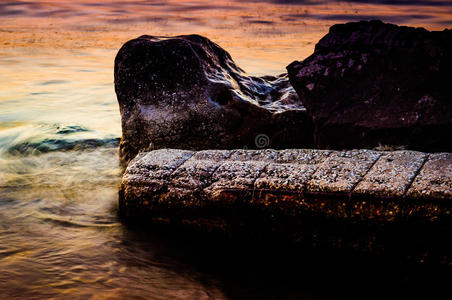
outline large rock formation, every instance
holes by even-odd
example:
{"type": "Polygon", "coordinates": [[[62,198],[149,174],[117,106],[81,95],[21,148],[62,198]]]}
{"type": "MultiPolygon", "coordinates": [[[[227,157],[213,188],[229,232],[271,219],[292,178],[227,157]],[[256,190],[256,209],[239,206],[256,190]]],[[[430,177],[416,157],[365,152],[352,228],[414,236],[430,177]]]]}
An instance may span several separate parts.
{"type": "Polygon", "coordinates": [[[206,38],[196,35],[168,38],[143,36],[128,42],[120,49],[115,60],[115,87],[121,113],[123,133],[120,148],[120,156],[125,161],[132,159],[138,152],[149,148],[208,149],[256,148],[271,147],[276,148],[312,146],[312,123],[285,75],[257,77],[248,76],[234,63],[229,54],[220,47],[206,38]]]}
{"type": "Polygon", "coordinates": [[[399,145],[428,150],[451,150],[451,92],[447,85],[450,80],[447,74],[451,65],[451,31],[435,32],[374,22],[361,22],[334,26],[318,44],[314,54],[302,62],[294,62],[288,68],[290,80],[307,109],[305,110],[284,75],[276,77],[249,77],[234,64],[229,54],[207,39],[196,35],[171,38],[140,37],[125,44],[118,53],[115,63],[115,85],[122,116],[121,157],[127,162],[142,150],[129,164],[122,179],[119,195],[120,212],[123,216],[148,221],[229,233],[244,232],[249,236],[268,235],[304,243],[380,253],[393,251],[419,260],[434,256],[444,264],[450,263],[451,209],[451,154],[410,151],[382,151],[365,149],[345,151],[294,149],[284,150],[217,150],[191,151],[196,149],[261,148],[268,146],[274,148],[310,146],[314,138],[318,146],[328,148],[372,147],[380,145],[399,145]],[[151,142],[154,148],[177,148],[147,151],[151,142]]]}
{"type": "Polygon", "coordinates": [[[452,54],[452,31],[430,32],[421,28],[401,27],[376,21],[335,25],[331,27],[329,33],[318,42],[312,55],[303,61],[295,61],[287,67],[291,83],[311,116],[315,126],[315,142],[319,148],[353,148],[374,147],[380,145],[394,145],[428,151],[452,151],[452,90],[451,86],[452,54]]]}

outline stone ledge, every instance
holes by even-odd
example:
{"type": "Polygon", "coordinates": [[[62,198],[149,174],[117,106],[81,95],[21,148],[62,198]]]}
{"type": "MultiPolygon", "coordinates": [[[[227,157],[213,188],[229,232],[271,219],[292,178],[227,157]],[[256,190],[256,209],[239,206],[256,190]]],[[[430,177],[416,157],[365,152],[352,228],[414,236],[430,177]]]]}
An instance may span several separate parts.
{"type": "Polygon", "coordinates": [[[383,220],[388,221],[408,217],[435,218],[451,214],[452,198],[452,153],[427,154],[415,151],[384,151],[362,150],[338,151],[303,149],[275,150],[216,150],[194,151],[163,149],[142,153],[130,163],[122,179],[120,191],[120,208],[125,215],[150,214],[163,208],[193,209],[213,206],[233,206],[238,203],[251,206],[258,206],[271,211],[285,209],[291,214],[310,213],[343,218],[353,217],[362,220],[383,220]]]}
{"type": "Polygon", "coordinates": [[[233,237],[244,236],[248,239],[269,239],[284,240],[310,247],[324,247],[363,252],[373,255],[384,255],[451,265],[452,209],[452,153],[429,154],[412,151],[377,151],[367,150],[333,151],[304,149],[276,150],[222,150],[192,151],[164,149],[141,154],[130,163],[122,179],[120,190],[120,213],[131,222],[143,222],[175,228],[213,233],[233,237]]]}

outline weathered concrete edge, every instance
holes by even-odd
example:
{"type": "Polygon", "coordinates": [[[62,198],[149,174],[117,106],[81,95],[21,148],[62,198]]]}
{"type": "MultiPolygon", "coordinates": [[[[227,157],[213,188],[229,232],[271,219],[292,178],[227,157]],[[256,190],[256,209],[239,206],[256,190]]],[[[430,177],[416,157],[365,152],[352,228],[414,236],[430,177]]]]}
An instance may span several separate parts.
{"type": "Polygon", "coordinates": [[[214,150],[194,152],[190,151],[165,149],[141,154],[130,163],[123,177],[120,192],[120,207],[133,207],[139,210],[151,211],[163,207],[200,208],[209,204],[228,203],[243,201],[255,206],[289,209],[291,214],[298,210],[329,214],[338,217],[358,217],[362,219],[383,219],[390,220],[398,217],[419,216],[426,218],[435,218],[442,215],[449,215],[452,202],[452,154],[448,153],[427,154],[414,151],[398,151],[392,152],[365,150],[333,151],[303,149],[275,150],[214,150]]]}

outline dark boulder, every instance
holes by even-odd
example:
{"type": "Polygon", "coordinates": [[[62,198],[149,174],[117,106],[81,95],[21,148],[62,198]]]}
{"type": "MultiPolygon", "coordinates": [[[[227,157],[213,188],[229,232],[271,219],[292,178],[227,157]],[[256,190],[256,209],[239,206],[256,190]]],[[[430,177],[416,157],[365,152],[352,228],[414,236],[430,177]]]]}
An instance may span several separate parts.
{"type": "Polygon", "coordinates": [[[122,119],[122,138],[120,146],[120,155],[123,161],[129,161],[139,152],[146,149],[172,148],[196,150],[207,149],[258,148],[270,147],[274,148],[307,147],[312,146],[312,122],[287,79],[287,75],[257,77],[249,76],[234,63],[230,55],[218,45],[199,35],[189,35],[170,38],[143,36],[125,43],[118,53],[115,60],[115,87],[122,119]]]}
{"type": "Polygon", "coordinates": [[[312,55],[303,61],[295,61],[287,67],[290,81],[313,120],[315,128],[314,138],[317,145],[322,148],[352,148],[373,147],[381,145],[403,146],[407,148],[428,151],[452,151],[452,106],[452,30],[431,32],[421,28],[402,27],[377,21],[370,21],[335,25],[330,28],[329,33],[318,42],[312,55]]]}

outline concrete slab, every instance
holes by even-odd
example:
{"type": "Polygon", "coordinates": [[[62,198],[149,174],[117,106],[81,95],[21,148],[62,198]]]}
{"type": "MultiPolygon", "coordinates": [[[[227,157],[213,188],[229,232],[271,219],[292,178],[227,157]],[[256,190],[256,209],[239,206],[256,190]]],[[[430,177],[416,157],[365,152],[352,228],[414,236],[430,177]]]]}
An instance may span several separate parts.
{"type": "Polygon", "coordinates": [[[231,156],[232,151],[224,150],[216,151],[209,150],[205,151],[200,151],[196,153],[182,164],[171,174],[170,183],[169,182],[170,187],[177,187],[189,189],[203,188],[210,183],[213,174],[221,164],[231,156]]]}
{"type": "Polygon", "coordinates": [[[400,198],[403,196],[427,157],[427,154],[414,151],[395,151],[391,152],[383,153],[372,167],[354,189],[352,193],[355,196],[368,196],[384,198],[400,198]]]}
{"type": "Polygon", "coordinates": [[[137,156],[129,165],[122,179],[120,190],[124,203],[121,205],[130,205],[132,201],[134,206],[147,205],[150,199],[159,200],[159,196],[166,188],[171,175],[175,170],[187,160],[193,156],[194,152],[184,150],[162,149],[143,153],[137,156]]]}
{"type": "Polygon", "coordinates": [[[120,190],[120,202],[122,207],[126,206],[154,210],[158,207],[165,209],[176,208],[183,209],[203,207],[214,203],[233,204],[238,202],[249,205],[264,207],[276,211],[283,209],[290,214],[294,214],[310,212],[343,218],[352,217],[359,220],[378,219],[388,221],[406,217],[438,217],[449,212],[443,205],[426,207],[425,202],[401,201],[408,198],[412,200],[421,199],[432,201],[440,199],[452,200],[452,153],[429,154],[413,151],[379,151],[367,150],[333,151],[302,149],[274,150],[241,150],[209,150],[196,152],[181,150],[158,150],[140,154],[130,164],[123,177],[120,190]]]}
{"type": "Polygon", "coordinates": [[[212,184],[204,190],[209,195],[212,200],[224,190],[238,189],[243,190],[252,190],[254,186],[254,183],[269,163],[261,161],[232,161],[228,160],[223,163],[214,173],[212,177],[212,184]]]}
{"type": "Polygon", "coordinates": [[[190,159],[187,160],[174,171],[168,179],[167,187],[167,191],[161,196],[165,201],[169,202],[176,199],[185,206],[192,205],[201,205],[205,198],[203,191],[205,187],[211,184],[212,179],[212,175],[224,161],[228,159],[233,151],[227,150],[208,150],[196,152],[190,159]]]}
{"type": "Polygon", "coordinates": [[[303,191],[307,182],[318,168],[320,164],[324,162],[332,151],[328,151],[305,149],[291,149],[289,150],[283,150],[279,152],[279,156],[275,160],[275,162],[269,164],[256,181],[254,187],[257,189],[272,189],[276,190],[303,191]]]}
{"type": "Polygon", "coordinates": [[[349,151],[333,152],[319,167],[307,184],[307,193],[350,193],[355,186],[364,176],[375,162],[382,154],[381,152],[369,150],[351,150],[349,151]]]}
{"type": "Polygon", "coordinates": [[[434,154],[431,154],[412,183],[405,196],[408,198],[419,199],[439,199],[450,200],[452,204],[452,153],[438,153],[434,154]]]}

